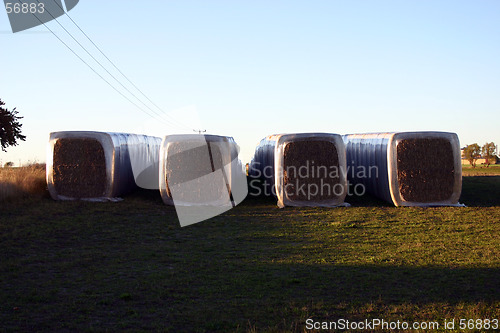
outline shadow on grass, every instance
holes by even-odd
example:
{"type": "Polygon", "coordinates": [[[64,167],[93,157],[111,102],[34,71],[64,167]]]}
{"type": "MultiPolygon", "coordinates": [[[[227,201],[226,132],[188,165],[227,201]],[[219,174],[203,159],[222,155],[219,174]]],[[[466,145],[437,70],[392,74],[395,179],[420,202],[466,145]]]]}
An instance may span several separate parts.
{"type": "Polygon", "coordinates": [[[84,277],[74,280],[70,278],[51,282],[43,272],[32,275],[31,279],[9,284],[0,293],[4,298],[3,323],[12,328],[26,328],[26,322],[33,328],[81,330],[96,322],[100,329],[113,328],[150,330],[169,327],[172,331],[232,331],[247,325],[249,321],[257,328],[268,328],[286,322],[301,326],[307,318],[363,320],[372,317],[420,318],[419,310],[438,306],[458,307],[468,304],[483,304],[491,310],[487,315],[494,315],[494,307],[500,299],[498,288],[500,268],[463,268],[371,266],[313,265],[261,263],[253,265],[201,262],[190,268],[172,264],[160,269],[131,269],[128,265],[113,270],[93,264],[65,271],[63,275],[84,277]],[[391,309],[405,306],[403,313],[391,313],[391,309]],[[366,310],[376,304],[375,309],[366,310]]]}
{"type": "MultiPolygon", "coordinates": [[[[459,307],[465,304],[484,304],[486,308],[490,307],[490,316],[495,314],[494,308],[500,299],[500,295],[497,287],[500,279],[500,268],[458,268],[454,269],[437,267],[404,267],[365,265],[354,266],[336,265],[281,264],[267,263],[244,268],[239,266],[226,266],[223,273],[220,268],[210,267],[201,268],[191,273],[189,287],[177,290],[180,295],[191,295],[199,300],[187,313],[181,313],[182,306],[172,309],[170,316],[171,323],[180,329],[182,323],[193,319],[188,313],[203,314],[192,323],[197,329],[209,323],[217,324],[216,328],[231,329],[230,323],[240,320],[240,326],[245,324],[243,318],[249,318],[259,328],[272,327],[281,321],[303,325],[306,318],[316,317],[323,320],[341,318],[357,319],[361,320],[372,317],[422,318],[419,311],[440,307],[444,304],[448,307],[459,307]],[[392,310],[402,306],[405,310],[391,314],[392,310]],[[240,317],[241,308],[245,309],[245,317],[240,317]],[[214,279],[214,271],[219,271],[219,275],[214,279]],[[224,308],[224,314],[220,314],[219,308],[224,308]],[[374,304],[376,309],[366,310],[374,304]]],[[[170,304],[186,304],[186,299],[164,294],[170,304]]],[[[437,314],[431,314],[431,319],[435,319],[437,314]]]]}
{"type": "Polygon", "coordinates": [[[157,204],[163,204],[162,198],[159,190],[151,190],[139,188],[137,188],[132,192],[124,196],[123,195],[124,200],[131,200],[129,199],[154,203],[157,204]]]}
{"type": "Polygon", "coordinates": [[[475,176],[471,177],[462,177],[462,194],[459,202],[463,203],[468,206],[475,207],[487,207],[500,206],[500,176],[475,176]]]}
{"type": "MultiPolygon", "coordinates": [[[[312,298],[335,303],[341,302],[360,303],[382,301],[386,304],[419,303],[419,304],[441,302],[456,304],[461,302],[500,301],[500,294],[498,288],[498,281],[500,281],[500,268],[458,268],[369,265],[352,266],[348,265],[335,265],[285,264],[281,265],[267,264],[256,268],[266,271],[272,278],[267,280],[267,288],[257,283],[252,287],[263,291],[272,292],[269,283],[274,284],[290,298],[312,298]]],[[[240,285],[234,287],[245,288],[240,285]]]]}
{"type": "MultiPolygon", "coordinates": [[[[0,207],[0,250],[2,254],[0,300],[0,326],[11,331],[106,331],[127,330],[187,332],[211,332],[244,331],[250,324],[258,331],[303,331],[305,318],[333,319],[338,318],[358,319],[373,318],[441,318],[490,317],[497,314],[500,300],[500,273],[493,246],[483,245],[480,250],[492,267],[451,267],[446,263],[456,258],[450,254],[445,259],[431,251],[428,255],[438,259],[441,266],[392,265],[377,253],[390,245],[395,251],[407,237],[398,237],[387,243],[366,238],[370,231],[359,233],[364,228],[320,225],[317,230],[307,216],[301,216],[293,210],[262,209],[259,200],[253,201],[255,206],[240,207],[214,219],[188,228],[179,228],[174,208],[164,206],[156,190],[132,194],[121,203],[55,202],[45,200],[9,209],[0,207]],[[319,235],[309,240],[313,233],[319,235]]],[[[450,253],[444,241],[446,233],[427,228],[410,229],[423,235],[435,233],[434,240],[421,245],[439,253],[450,253]]],[[[467,232],[481,232],[482,227],[470,228],[468,218],[456,225],[467,232]]],[[[468,247],[474,240],[467,240],[463,245],[462,260],[469,256],[468,247]]],[[[380,221],[372,231],[380,232],[390,224],[380,221]]],[[[407,226],[394,229],[396,235],[405,233],[407,226]]],[[[395,210],[394,219],[399,219],[400,213],[406,210],[395,210]]],[[[342,219],[342,210],[333,210],[342,219]]],[[[476,265],[471,258],[467,265],[476,265]]]]}
{"type": "Polygon", "coordinates": [[[369,194],[365,194],[361,196],[356,195],[352,194],[354,195],[348,195],[344,201],[350,204],[354,207],[394,207],[394,205],[378,198],[369,194]]]}

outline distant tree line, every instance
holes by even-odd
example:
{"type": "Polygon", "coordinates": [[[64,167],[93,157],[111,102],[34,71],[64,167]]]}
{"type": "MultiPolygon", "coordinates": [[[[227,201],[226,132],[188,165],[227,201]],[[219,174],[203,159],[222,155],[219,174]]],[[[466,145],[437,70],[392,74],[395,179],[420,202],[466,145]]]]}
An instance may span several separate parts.
{"type": "Polygon", "coordinates": [[[463,157],[468,160],[472,167],[476,167],[476,163],[479,158],[484,158],[486,166],[489,167],[490,164],[495,163],[498,157],[497,156],[496,146],[493,141],[489,143],[486,143],[481,147],[476,143],[471,144],[466,146],[463,150],[463,157]]]}

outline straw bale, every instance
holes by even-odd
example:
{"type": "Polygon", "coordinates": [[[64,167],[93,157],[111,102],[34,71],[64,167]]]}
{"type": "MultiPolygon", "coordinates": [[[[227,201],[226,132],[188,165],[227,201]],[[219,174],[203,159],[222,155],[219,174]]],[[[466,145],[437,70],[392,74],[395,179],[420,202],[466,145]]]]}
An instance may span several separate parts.
{"type": "Polygon", "coordinates": [[[340,175],[340,168],[337,149],[334,143],[329,141],[313,140],[302,140],[288,143],[284,150],[284,188],[288,188],[287,185],[295,190],[287,191],[288,198],[291,200],[302,201],[312,201],[329,200],[338,198],[334,190],[336,185],[341,184],[340,175]],[[303,187],[307,188],[310,186],[320,189],[316,195],[309,193],[304,193],[295,189],[303,187]],[[300,174],[299,169],[307,166],[307,171],[304,178],[304,173],[300,174]],[[332,172],[332,167],[336,168],[337,172],[332,172]]]}
{"type": "Polygon", "coordinates": [[[97,140],[85,138],[64,138],[57,140],[54,146],[53,169],[53,183],[58,194],[69,197],[78,198],[83,198],[100,197],[105,195],[107,182],[105,153],[102,146],[97,140]]]}
{"type": "Polygon", "coordinates": [[[450,141],[444,138],[417,138],[415,139],[405,139],[400,141],[397,146],[397,177],[399,185],[399,190],[403,199],[407,201],[427,203],[447,200],[453,195],[455,179],[454,160],[453,150],[450,141]]]}
{"type": "Polygon", "coordinates": [[[197,196],[193,202],[193,193],[185,193],[187,197],[182,197],[183,191],[179,191],[175,199],[179,201],[191,201],[192,203],[206,203],[212,201],[214,197],[222,197],[228,193],[227,184],[215,183],[210,183],[207,189],[207,181],[200,180],[200,178],[223,168],[223,160],[221,152],[218,146],[209,142],[205,145],[196,148],[186,149],[192,143],[188,141],[179,141],[168,146],[167,157],[165,172],[166,189],[168,197],[173,197],[169,185],[191,182],[191,188],[197,188],[197,196]]]}

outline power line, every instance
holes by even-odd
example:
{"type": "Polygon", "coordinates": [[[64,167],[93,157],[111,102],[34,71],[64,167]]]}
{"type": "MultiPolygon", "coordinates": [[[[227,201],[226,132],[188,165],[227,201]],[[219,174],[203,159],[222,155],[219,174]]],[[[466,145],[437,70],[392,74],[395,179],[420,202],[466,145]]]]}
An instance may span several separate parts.
{"type": "MultiPolygon", "coordinates": [[[[161,111],[163,115],[157,112],[145,103],[139,98],[123,84],[98,60],[62,25],[52,13],[46,9],[45,9],[48,13],[79,46],[103,69],[119,84],[131,95],[154,114],[148,112],[134,102],[101,75],[87,62],[79,55],[65,42],[57,35],[34,13],[32,13],[38,21],[42,24],[67,48],[88,67],[114,90],[136,107],[147,115],[164,123],[187,129],[190,128],[167,114],[160,108],[137,87],[104,53],[90,38],[55,0],[54,1],[57,5],[70,19],[73,23],[99,51],[116,69],[135,88],[152,104],[161,111]],[[165,119],[162,115],[168,116],[172,120],[165,119]]],[[[19,2],[24,3],[23,0],[19,0],[19,2]]],[[[39,3],[41,1],[35,0],[39,3]]]]}
{"type": "MultiPolygon", "coordinates": [[[[143,109],[125,95],[115,87],[101,75],[91,66],[82,58],[69,46],[58,36],[42,21],[34,14],[33,14],[37,20],[47,28],[60,42],[64,45],[78,58],[97,75],[112,88],[131,103],[139,109],[148,115],[154,118],[156,118],[155,117],[143,109]]],[[[22,3],[25,3],[21,0],[18,0],[22,3]]]]}
{"type": "Polygon", "coordinates": [[[80,27],[71,17],[68,13],[69,12],[65,12],[66,15],[71,21],[81,32],[94,46],[108,61],[134,88],[138,91],[153,105],[164,114],[170,118],[174,121],[181,125],[181,127],[188,129],[189,127],[180,122],[171,116],[162,109],[155,103],[138,87],[118,68],[115,64],[94,42],[80,27]]]}
{"type": "MultiPolygon", "coordinates": [[[[161,115],[159,114],[150,107],[140,99],[123,84],[106,68],[102,64],[69,32],[57,19],[50,11],[46,9],[47,12],[58,24],[87,54],[104,70],[124,89],[130,94],[137,100],[145,106],[145,107],[158,116],[161,117],[161,115]]],[[[65,12],[63,8],[59,6],[56,0],[55,2],[59,8],[65,12]]],[[[178,126],[169,121],[165,119],[166,122],[178,126]]],[[[35,0],[39,3],[41,1],[35,0]]]]}

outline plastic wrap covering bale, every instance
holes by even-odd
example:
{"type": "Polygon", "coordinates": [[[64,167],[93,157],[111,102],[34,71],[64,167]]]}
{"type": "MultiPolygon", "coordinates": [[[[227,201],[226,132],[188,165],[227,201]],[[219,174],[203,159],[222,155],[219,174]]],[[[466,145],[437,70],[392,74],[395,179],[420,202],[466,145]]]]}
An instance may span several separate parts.
{"type": "Polygon", "coordinates": [[[367,192],[376,196],[397,206],[460,206],[458,202],[461,192],[462,183],[461,172],[461,156],[458,136],[454,133],[438,132],[400,132],[396,133],[352,134],[343,136],[346,147],[346,154],[348,166],[348,178],[350,182],[363,184],[367,192]]]}
{"type": "Polygon", "coordinates": [[[136,185],[141,188],[152,190],[159,190],[159,185],[158,181],[159,173],[160,150],[162,139],[157,137],[143,135],[127,134],[127,147],[130,158],[131,165],[136,185]]]}
{"type": "Polygon", "coordinates": [[[345,171],[346,164],[344,143],[341,136],[337,134],[315,133],[304,133],[300,134],[292,134],[272,135],[263,139],[256,149],[254,157],[249,166],[249,176],[251,182],[259,177],[264,193],[276,195],[278,201],[277,205],[281,208],[287,206],[323,206],[330,207],[345,205],[344,200],[347,193],[347,181],[345,171]]]}
{"type": "Polygon", "coordinates": [[[242,165],[238,158],[239,149],[233,138],[229,137],[210,135],[169,135],[164,138],[161,146],[160,157],[160,192],[164,202],[170,205],[175,205],[180,224],[184,226],[210,218],[230,209],[242,202],[248,192],[246,180],[242,165]]]}
{"type": "Polygon", "coordinates": [[[115,200],[120,196],[134,189],[138,185],[147,188],[155,184],[154,188],[158,190],[158,162],[161,139],[149,136],[120,133],[112,133],[79,131],[51,132],[49,141],[46,172],[48,188],[53,200],[65,200],[82,199],[99,201],[106,200],[115,200]]]}

